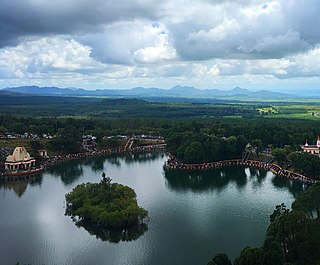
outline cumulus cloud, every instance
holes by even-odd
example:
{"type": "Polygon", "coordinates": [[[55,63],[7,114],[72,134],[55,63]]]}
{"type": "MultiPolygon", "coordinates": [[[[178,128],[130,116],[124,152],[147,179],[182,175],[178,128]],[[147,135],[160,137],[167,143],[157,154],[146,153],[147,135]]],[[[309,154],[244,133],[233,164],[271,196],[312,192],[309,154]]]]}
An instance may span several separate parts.
{"type": "Polygon", "coordinates": [[[306,78],[320,75],[320,32],[315,25],[320,24],[320,16],[316,13],[320,8],[320,2],[316,0],[297,1],[293,0],[282,1],[278,0],[263,1],[259,0],[238,1],[234,0],[174,0],[170,1],[142,0],[68,0],[47,1],[39,0],[2,0],[0,7],[0,79],[16,78],[25,81],[29,78],[33,80],[58,80],[63,75],[67,83],[73,80],[101,83],[116,84],[120,79],[131,80],[128,84],[143,82],[165,82],[169,79],[184,80],[200,78],[214,82],[220,81],[224,78],[232,82],[241,76],[266,80],[263,78],[282,79],[301,77],[306,78]]]}
{"type": "Polygon", "coordinates": [[[202,10],[201,15],[206,18],[210,14],[217,19],[204,21],[200,20],[196,14],[190,20],[180,21],[177,25],[173,24],[169,27],[177,38],[176,44],[176,48],[181,57],[187,60],[207,60],[213,58],[275,58],[280,58],[292,54],[304,51],[310,48],[314,45],[315,40],[310,41],[304,38],[300,27],[293,23],[290,16],[285,11],[289,4],[293,8],[295,2],[289,1],[284,2],[277,1],[273,1],[266,3],[254,3],[251,5],[244,6],[237,2],[226,1],[223,4],[202,10]]]}
{"type": "Polygon", "coordinates": [[[137,62],[155,63],[159,61],[172,59],[176,57],[175,50],[172,46],[173,44],[170,42],[167,28],[163,24],[153,22],[146,20],[136,20],[132,21],[123,21],[106,26],[102,32],[81,36],[77,39],[81,42],[92,47],[92,51],[91,56],[97,60],[105,63],[114,64],[132,64],[136,61],[137,62]]]}
{"type": "Polygon", "coordinates": [[[91,50],[88,46],[84,46],[72,39],[68,40],[61,38],[53,37],[55,38],[44,38],[33,40],[27,40],[15,47],[0,50],[0,69],[5,72],[10,76],[23,77],[36,73],[69,71],[90,72],[92,68],[99,68],[99,63],[95,62],[90,56],[91,50]]]}
{"type": "Polygon", "coordinates": [[[163,61],[176,59],[176,50],[169,44],[168,35],[164,33],[162,33],[158,35],[158,39],[156,41],[155,46],[148,47],[141,49],[138,50],[134,52],[134,57],[137,62],[148,63],[157,63],[163,61]]]}
{"type": "Polygon", "coordinates": [[[0,7],[0,37],[1,35],[0,45],[2,46],[19,43],[19,37],[30,36],[41,36],[49,34],[84,34],[91,32],[99,31],[105,25],[113,22],[122,21],[123,19],[130,20],[138,18],[147,18],[152,20],[157,17],[157,5],[162,1],[148,0],[125,0],[121,1],[109,0],[58,0],[54,1],[32,0],[2,0],[0,7]]]}

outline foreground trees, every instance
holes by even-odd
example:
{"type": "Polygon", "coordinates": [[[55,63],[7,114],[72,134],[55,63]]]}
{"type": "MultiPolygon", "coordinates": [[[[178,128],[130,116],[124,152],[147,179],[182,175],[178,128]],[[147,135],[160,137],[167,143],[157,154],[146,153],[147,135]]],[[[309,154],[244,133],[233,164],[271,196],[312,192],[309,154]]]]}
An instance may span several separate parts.
{"type": "Polygon", "coordinates": [[[319,179],[320,173],[320,158],[317,156],[307,153],[302,153],[294,152],[290,154],[289,154],[288,158],[292,161],[294,168],[300,172],[312,178],[319,179]]]}
{"type": "Polygon", "coordinates": [[[214,256],[211,261],[209,261],[208,265],[232,265],[231,261],[229,259],[226,254],[218,254],[214,256]]]}
{"type": "MultiPolygon", "coordinates": [[[[234,265],[283,265],[287,264],[302,265],[316,265],[320,264],[320,225],[319,221],[320,211],[320,183],[313,186],[301,195],[292,205],[293,210],[287,210],[284,204],[278,205],[274,211],[270,216],[270,223],[263,246],[259,248],[252,248],[248,247],[242,250],[239,256],[234,260],[234,265]]],[[[210,261],[208,264],[215,264],[210,261]]]]}

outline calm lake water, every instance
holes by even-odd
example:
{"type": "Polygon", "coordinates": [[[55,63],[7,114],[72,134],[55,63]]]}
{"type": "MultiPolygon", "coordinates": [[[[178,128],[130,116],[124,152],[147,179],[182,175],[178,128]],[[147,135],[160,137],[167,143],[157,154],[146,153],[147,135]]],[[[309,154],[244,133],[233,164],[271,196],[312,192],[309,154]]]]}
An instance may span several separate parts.
{"type": "Polygon", "coordinates": [[[294,199],[303,189],[302,184],[292,182],[275,176],[270,172],[242,167],[236,167],[195,174],[172,172],[165,174],[162,167],[167,158],[164,154],[153,153],[94,158],[67,162],[53,167],[29,183],[1,183],[0,190],[0,233],[1,237],[0,252],[0,264],[14,264],[18,261],[22,264],[70,264],[97,265],[101,264],[116,265],[128,264],[177,265],[198,265],[205,264],[217,253],[227,253],[232,260],[247,246],[258,246],[262,244],[271,213],[276,205],[283,202],[290,207],[294,199]],[[130,186],[136,191],[138,204],[149,211],[148,229],[135,230],[123,235],[117,231],[94,231],[89,228],[77,227],[70,217],[64,215],[64,195],[82,182],[99,182],[103,171],[116,182],[130,186]]]}

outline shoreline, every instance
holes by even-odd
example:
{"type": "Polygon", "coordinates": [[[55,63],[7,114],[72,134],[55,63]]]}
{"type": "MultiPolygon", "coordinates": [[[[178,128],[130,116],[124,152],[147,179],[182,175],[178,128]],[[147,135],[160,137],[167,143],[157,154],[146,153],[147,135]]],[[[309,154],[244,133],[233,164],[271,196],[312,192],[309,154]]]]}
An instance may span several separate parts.
{"type": "MultiPolygon", "coordinates": [[[[285,177],[294,181],[299,181],[308,184],[314,184],[320,181],[319,180],[315,180],[301,174],[287,170],[286,170],[275,164],[256,160],[248,160],[244,161],[241,159],[235,159],[195,164],[197,163],[191,164],[180,162],[170,157],[163,166],[163,170],[178,171],[195,171],[216,169],[231,166],[245,166],[261,168],[268,170],[277,175],[283,177],[285,177]]],[[[106,155],[119,154],[142,152],[161,151],[166,151],[166,144],[161,144],[159,145],[151,145],[136,147],[130,149],[122,148],[111,149],[109,148],[96,151],[75,153],[76,154],[71,154],[52,156],[42,161],[39,161],[38,164],[40,167],[30,171],[23,172],[1,172],[0,178],[15,177],[20,177],[39,173],[43,171],[48,167],[57,164],[73,160],[90,157],[94,157],[106,155]]]]}
{"type": "Polygon", "coordinates": [[[301,174],[286,170],[275,164],[254,160],[248,160],[244,161],[241,159],[236,159],[219,161],[206,163],[194,164],[190,164],[179,162],[174,159],[169,159],[163,166],[164,170],[179,171],[177,170],[186,171],[191,171],[208,170],[221,168],[231,166],[245,166],[262,168],[270,171],[278,176],[285,177],[294,181],[299,181],[308,184],[314,184],[320,181],[315,180],[301,174]]]}
{"type": "Polygon", "coordinates": [[[128,149],[121,148],[113,149],[105,149],[97,151],[88,152],[74,153],[76,154],[59,155],[50,157],[43,161],[42,161],[38,163],[46,168],[55,164],[62,163],[67,161],[79,159],[81,158],[94,157],[106,155],[118,154],[133,153],[139,152],[160,151],[164,151],[166,150],[164,145],[147,145],[149,146],[134,147],[136,148],[128,149]]]}
{"type": "MultiPolygon", "coordinates": [[[[45,170],[46,168],[56,164],[78,159],[83,158],[100,156],[105,155],[117,154],[132,153],[138,152],[155,151],[164,151],[166,145],[160,144],[162,145],[152,145],[137,147],[130,149],[119,148],[115,149],[105,149],[97,151],[87,152],[83,152],[71,154],[52,156],[41,161],[37,162],[38,168],[31,170],[26,171],[10,172],[5,171],[1,172],[0,177],[5,179],[9,177],[19,177],[36,174],[41,172],[45,170]]],[[[4,163],[0,166],[4,167],[4,163]]]]}

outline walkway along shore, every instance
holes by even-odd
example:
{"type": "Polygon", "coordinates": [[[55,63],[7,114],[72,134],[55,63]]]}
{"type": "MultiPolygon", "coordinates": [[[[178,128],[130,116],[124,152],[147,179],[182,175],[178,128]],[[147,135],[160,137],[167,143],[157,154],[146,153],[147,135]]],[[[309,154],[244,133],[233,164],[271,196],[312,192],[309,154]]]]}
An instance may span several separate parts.
{"type": "Polygon", "coordinates": [[[136,147],[129,149],[122,148],[112,149],[105,149],[97,151],[88,152],[84,152],[72,154],[53,156],[50,157],[40,162],[44,167],[47,167],[54,164],[77,159],[82,158],[99,156],[104,155],[118,154],[131,153],[145,152],[156,151],[162,151],[166,150],[166,145],[160,144],[162,145],[152,145],[136,147]]]}
{"type": "MultiPolygon", "coordinates": [[[[309,184],[313,184],[319,182],[318,180],[314,180],[304,175],[287,170],[282,169],[281,167],[275,164],[252,160],[248,160],[244,161],[240,159],[228,160],[205,163],[197,164],[188,164],[179,162],[171,157],[163,166],[164,170],[186,170],[190,171],[207,170],[221,168],[231,166],[237,166],[241,165],[245,166],[263,168],[269,170],[275,174],[284,177],[297,181],[309,184]]],[[[37,170],[38,172],[43,170],[47,167],[51,165],[71,160],[82,158],[113,154],[134,153],[140,152],[161,151],[166,151],[166,144],[161,144],[159,145],[152,145],[136,147],[129,149],[124,148],[110,149],[105,149],[97,151],[77,153],[64,155],[52,156],[44,160],[39,163],[41,170],[37,170]]],[[[37,172],[25,172],[25,174],[18,174],[20,175],[33,174],[37,172]]],[[[0,177],[5,177],[5,173],[1,173],[0,177]]]]}
{"type": "MultiPolygon", "coordinates": [[[[152,145],[136,147],[129,149],[122,148],[112,149],[105,149],[97,151],[88,152],[84,152],[72,154],[52,156],[41,161],[37,162],[37,168],[31,170],[25,171],[9,172],[3,171],[2,174],[0,170],[0,178],[3,177],[8,178],[6,177],[19,176],[28,175],[38,173],[44,170],[48,167],[55,164],[60,163],[67,161],[74,160],[82,158],[99,156],[104,155],[116,154],[129,153],[146,152],[155,151],[162,151],[166,150],[166,144],[161,144],[159,145],[152,145]]],[[[0,168],[4,168],[4,163],[0,163],[0,168]]]]}
{"type": "Polygon", "coordinates": [[[293,180],[298,181],[309,184],[313,184],[319,182],[318,180],[314,180],[305,176],[304,175],[287,170],[282,169],[281,167],[275,164],[252,160],[248,160],[244,161],[240,159],[228,160],[214,162],[197,164],[189,164],[183,163],[171,158],[166,162],[164,166],[164,170],[183,170],[190,171],[207,170],[221,168],[231,166],[245,166],[263,168],[269,170],[275,174],[279,176],[285,177],[293,180]]]}

